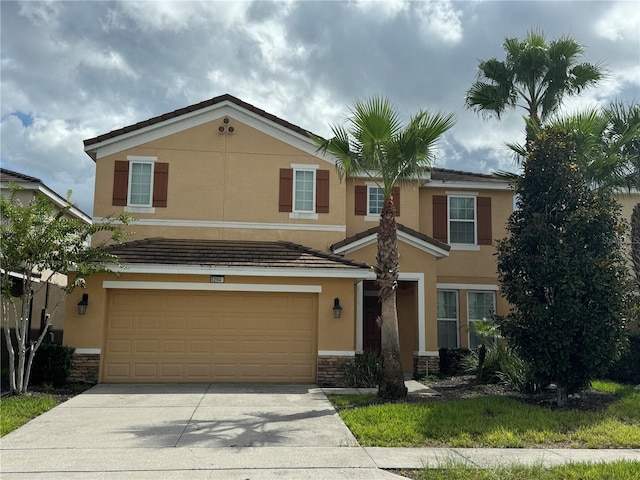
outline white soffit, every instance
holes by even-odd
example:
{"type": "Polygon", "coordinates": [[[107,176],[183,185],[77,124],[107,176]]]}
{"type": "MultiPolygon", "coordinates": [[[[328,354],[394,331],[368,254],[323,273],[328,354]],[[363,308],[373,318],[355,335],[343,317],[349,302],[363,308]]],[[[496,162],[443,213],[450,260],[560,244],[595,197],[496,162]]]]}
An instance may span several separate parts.
{"type": "MultiPolygon", "coordinates": [[[[449,256],[449,252],[434,245],[402,231],[398,229],[397,234],[398,240],[402,241],[405,243],[437,257],[438,258],[444,258],[449,256]]],[[[377,232],[366,237],[364,237],[349,244],[334,250],[334,254],[346,254],[360,249],[377,242],[377,232]]]]}
{"type": "MultiPolygon", "coordinates": [[[[335,165],[335,158],[317,152],[317,146],[313,140],[284,126],[270,120],[258,114],[245,109],[228,100],[219,103],[174,117],[161,122],[128,132],[85,147],[85,152],[95,152],[97,159],[151,142],[227,116],[242,123],[327,162],[335,165]]],[[[212,130],[211,135],[218,134],[217,130],[212,130]]]]}

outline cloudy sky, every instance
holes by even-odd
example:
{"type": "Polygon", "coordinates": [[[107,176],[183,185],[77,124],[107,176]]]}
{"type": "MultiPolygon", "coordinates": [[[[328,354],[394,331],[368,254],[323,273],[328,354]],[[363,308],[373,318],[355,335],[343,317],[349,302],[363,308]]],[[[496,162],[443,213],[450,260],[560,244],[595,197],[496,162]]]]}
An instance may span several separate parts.
{"type": "Polygon", "coordinates": [[[604,64],[608,72],[608,80],[566,103],[566,110],[618,100],[628,103],[640,101],[640,1],[375,1],[135,2],[14,2],[1,0],[1,140],[0,161],[3,167],[41,178],[50,187],[63,195],[72,188],[74,201],[87,213],[92,213],[94,174],[94,162],[84,153],[82,140],[227,92],[317,134],[328,136],[330,123],[341,123],[354,100],[380,93],[390,98],[407,118],[420,109],[457,113],[457,124],[443,140],[436,166],[482,172],[516,168],[503,142],[523,139],[522,112],[515,112],[501,120],[485,120],[464,107],[464,94],[475,78],[478,61],[494,57],[503,60],[502,42],[508,37],[523,38],[530,29],[542,29],[549,40],[569,34],[586,47],[585,61],[604,64]]]}

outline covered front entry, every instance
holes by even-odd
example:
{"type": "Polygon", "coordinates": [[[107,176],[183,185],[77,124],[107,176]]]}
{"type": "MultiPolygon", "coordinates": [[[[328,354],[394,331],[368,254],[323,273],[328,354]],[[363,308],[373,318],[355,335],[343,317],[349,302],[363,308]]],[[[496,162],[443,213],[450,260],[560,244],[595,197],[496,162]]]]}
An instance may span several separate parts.
{"type": "Polygon", "coordinates": [[[316,377],[317,295],[301,293],[124,290],[114,289],[108,295],[108,310],[100,378],[104,382],[314,382],[316,377]]]}
{"type": "MultiPolygon", "coordinates": [[[[398,323],[400,342],[401,360],[404,372],[408,374],[413,373],[413,356],[418,347],[418,300],[417,289],[418,283],[414,281],[399,281],[397,292],[397,301],[398,323]]],[[[363,350],[371,350],[379,353],[381,341],[378,321],[381,311],[377,287],[375,281],[364,281],[363,292],[363,350]]]]}

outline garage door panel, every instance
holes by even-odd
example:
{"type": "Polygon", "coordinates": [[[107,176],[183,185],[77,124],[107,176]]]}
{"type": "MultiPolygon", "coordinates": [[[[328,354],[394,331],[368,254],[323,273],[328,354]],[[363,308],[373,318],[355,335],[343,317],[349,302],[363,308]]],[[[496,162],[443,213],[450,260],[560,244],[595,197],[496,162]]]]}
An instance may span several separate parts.
{"type": "Polygon", "coordinates": [[[309,382],[315,380],[315,320],[316,296],[311,294],[285,294],[218,292],[180,292],[112,291],[109,298],[109,315],[106,336],[102,381],[288,381],[309,382]]]}

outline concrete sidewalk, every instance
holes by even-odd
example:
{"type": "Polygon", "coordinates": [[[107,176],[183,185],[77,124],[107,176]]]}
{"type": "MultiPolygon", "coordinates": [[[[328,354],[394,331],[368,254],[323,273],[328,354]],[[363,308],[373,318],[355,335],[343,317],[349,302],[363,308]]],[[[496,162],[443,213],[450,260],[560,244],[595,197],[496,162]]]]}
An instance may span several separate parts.
{"type": "MultiPolygon", "coordinates": [[[[314,385],[263,385],[193,384],[117,385],[101,384],[47,412],[0,440],[0,478],[5,479],[194,479],[267,480],[284,479],[389,480],[401,478],[383,469],[408,469],[443,466],[453,462],[484,468],[507,464],[541,464],[550,466],[579,461],[599,462],[622,459],[640,461],[640,449],[598,450],[522,449],[453,449],[360,447],[324,394],[338,392],[334,390],[323,390],[314,385]]],[[[407,382],[412,395],[438,395],[434,391],[416,382],[407,382]]]]}

